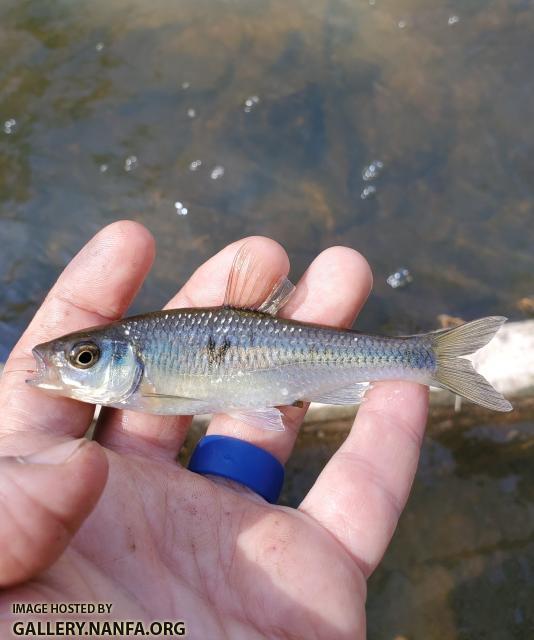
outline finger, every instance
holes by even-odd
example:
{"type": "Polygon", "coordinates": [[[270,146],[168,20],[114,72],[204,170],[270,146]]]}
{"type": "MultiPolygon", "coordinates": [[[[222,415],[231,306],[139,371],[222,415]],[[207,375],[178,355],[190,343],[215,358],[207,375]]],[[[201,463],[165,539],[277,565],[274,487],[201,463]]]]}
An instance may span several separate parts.
{"type": "MultiPolygon", "coordinates": [[[[312,263],[298,284],[294,296],[280,314],[292,319],[341,327],[347,327],[351,325],[368,296],[372,285],[372,275],[367,261],[356,251],[343,247],[333,247],[321,253],[312,263]]],[[[218,415],[214,417],[208,429],[210,435],[220,434],[243,439],[270,452],[284,464],[292,450],[300,425],[307,409],[288,407],[283,409],[285,428],[284,432],[262,430],[244,423],[225,415],[218,415]]]]}
{"type": "Polygon", "coordinates": [[[145,228],[135,222],[121,221],[110,225],[98,233],[74,258],[61,275],[7,361],[0,388],[0,404],[3,408],[1,434],[17,431],[42,431],[79,436],[87,429],[94,412],[94,406],[69,399],[49,395],[24,383],[29,375],[20,369],[34,369],[36,365],[30,351],[36,344],[82,328],[112,321],[120,317],[133,299],[152,263],[154,254],[153,238],[145,228]]]}
{"type": "Polygon", "coordinates": [[[412,383],[395,381],[377,383],[367,394],[348,437],[326,466],[299,508],[319,521],[344,545],[367,576],[373,571],[382,557],[392,536],[409,494],[416,470],[427,417],[428,387],[412,383]]]}
{"type": "MultiPolygon", "coordinates": [[[[96,434],[97,440],[107,447],[122,451],[130,451],[156,457],[175,458],[183,444],[192,418],[188,416],[154,416],[129,411],[105,410],[99,419],[96,434]]],[[[283,248],[273,240],[262,237],[251,237],[231,244],[198,268],[181,290],[171,299],[165,308],[201,307],[222,305],[229,274],[236,254],[242,245],[246,242],[263,272],[274,277],[288,274],[289,261],[283,248]]]]}
{"type": "Polygon", "coordinates": [[[106,454],[100,446],[85,439],[64,441],[50,448],[23,458],[17,457],[0,457],[0,510],[2,514],[0,521],[0,589],[31,579],[55,562],[69,543],[74,534],[92,510],[101,494],[106,482],[108,468],[106,454]]]}

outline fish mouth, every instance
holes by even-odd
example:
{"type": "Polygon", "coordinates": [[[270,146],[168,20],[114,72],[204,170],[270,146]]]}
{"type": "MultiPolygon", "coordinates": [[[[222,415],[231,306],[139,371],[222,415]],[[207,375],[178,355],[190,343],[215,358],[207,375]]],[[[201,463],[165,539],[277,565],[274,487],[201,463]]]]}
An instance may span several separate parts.
{"type": "Polygon", "coordinates": [[[60,390],[61,388],[53,378],[51,375],[51,367],[48,366],[45,354],[41,351],[39,346],[37,346],[32,349],[32,353],[37,365],[37,369],[33,377],[25,380],[25,382],[31,386],[51,390],[60,390]]]}

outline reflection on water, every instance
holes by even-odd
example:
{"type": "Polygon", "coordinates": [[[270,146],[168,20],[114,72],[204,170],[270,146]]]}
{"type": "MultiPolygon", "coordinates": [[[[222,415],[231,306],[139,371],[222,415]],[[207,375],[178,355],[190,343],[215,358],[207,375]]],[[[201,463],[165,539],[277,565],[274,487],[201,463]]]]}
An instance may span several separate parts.
{"type": "MultiPolygon", "coordinates": [[[[408,331],[434,327],[438,313],[469,318],[491,312],[519,317],[529,309],[516,303],[534,294],[534,156],[532,46],[534,34],[534,3],[530,0],[487,0],[427,2],[420,0],[219,0],[76,2],[37,0],[2,0],[0,14],[0,361],[4,358],[60,269],[91,234],[108,222],[125,216],[142,221],[156,236],[159,251],[154,270],[135,305],[135,311],[159,308],[196,265],[229,241],[247,234],[268,234],[288,248],[296,277],[320,249],[339,242],[358,248],[369,258],[375,273],[375,291],[358,324],[364,329],[408,331]],[[402,266],[414,277],[409,287],[392,290],[385,280],[402,266]]],[[[494,617],[484,607],[502,593],[507,612],[500,622],[525,628],[529,620],[527,596],[532,600],[532,478],[525,458],[515,462],[507,455],[514,443],[484,444],[468,429],[452,444],[443,436],[428,442],[424,459],[437,465],[426,485],[424,470],[387,562],[372,582],[371,626],[380,638],[380,620],[396,620],[387,628],[414,637],[473,637],[471,625],[494,617]],[[413,630],[409,618],[427,626],[413,630]],[[528,524],[516,524],[519,512],[528,524]],[[431,560],[421,559],[432,546],[431,560]]]]}

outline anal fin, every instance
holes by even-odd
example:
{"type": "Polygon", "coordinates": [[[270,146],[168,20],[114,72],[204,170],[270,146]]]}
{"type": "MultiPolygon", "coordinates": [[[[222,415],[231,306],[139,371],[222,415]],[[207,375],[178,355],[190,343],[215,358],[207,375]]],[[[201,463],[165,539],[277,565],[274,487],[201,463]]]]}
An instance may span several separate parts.
{"type": "Polygon", "coordinates": [[[361,403],[364,395],[370,386],[370,383],[365,382],[363,383],[359,383],[329,391],[316,396],[311,397],[307,400],[320,403],[338,405],[352,405],[361,403]]]}

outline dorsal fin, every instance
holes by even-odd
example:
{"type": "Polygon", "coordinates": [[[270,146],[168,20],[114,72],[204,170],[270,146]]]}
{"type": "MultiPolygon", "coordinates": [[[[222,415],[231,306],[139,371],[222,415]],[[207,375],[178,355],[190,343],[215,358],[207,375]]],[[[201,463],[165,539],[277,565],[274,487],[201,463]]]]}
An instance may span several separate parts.
{"type": "Polygon", "coordinates": [[[269,273],[271,265],[267,261],[267,259],[253,253],[251,244],[247,242],[241,246],[235,256],[229,276],[224,301],[224,306],[262,311],[274,316],[287,302],[291,296],[295,288],[283,273],[273,274],[269,273]]]}
{"type": "Polygon", "coordinates": [[[274,315],[286,304],[295,291],[295,287],[291,281],[285,276],[281,276],[279,280],[275,282],[270,294],[268,296],[257,310],[267,314],[274,315]]]}

